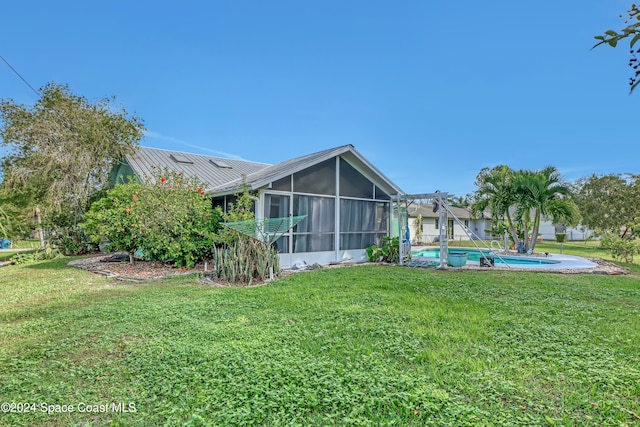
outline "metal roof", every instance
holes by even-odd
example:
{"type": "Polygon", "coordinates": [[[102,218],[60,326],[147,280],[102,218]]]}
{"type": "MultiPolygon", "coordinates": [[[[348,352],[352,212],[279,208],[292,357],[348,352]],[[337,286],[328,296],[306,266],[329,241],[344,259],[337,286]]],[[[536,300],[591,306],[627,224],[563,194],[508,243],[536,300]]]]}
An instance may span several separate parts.
{"type": "Polygon", "coordinates": [[[387,193],[391,195],[402,194],[401,190],[363,157],[352,145],[348,144],[299,157],[273,165],[262,163],[161,149],[141,146],[135,154],[126,156],[126,161],[137,175],[149,177],[153,175],[154,168],[166,168],[183,174],[187,178],[196,177],[208,185],[207,191],[216,194],[232,194],[241,189],[243,184],[250,189],[259,189],[272,182],[337,156],[342,156],[361,171],[366,176],[387,193]]]}
{"type": "Polygon", "coordinates": [[[208,190],[241,178],[268,167],[268,164],[249,161],[174,151],[140,146],[134,155],[126,155],[126,161],[137,175],[148,177],[153,175],[154,168],[166,168],[173,171],[180,172],[187,178],[196,177],[208,186],[208,190]],[[224,165],[224,167],[216,166],[215,162],[224,165]]]}

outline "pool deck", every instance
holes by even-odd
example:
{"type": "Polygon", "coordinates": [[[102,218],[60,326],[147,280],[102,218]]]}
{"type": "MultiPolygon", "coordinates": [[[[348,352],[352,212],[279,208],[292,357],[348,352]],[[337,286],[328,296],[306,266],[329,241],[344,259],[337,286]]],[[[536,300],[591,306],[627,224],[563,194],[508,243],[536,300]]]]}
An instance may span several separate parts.
{"type": "MultiPolygon", "coordinates": [[[[537,256],[521,255],[514,252],[512,254],[496,253],[493,251],[495,258],[502,257],[506,258],[507,265],[500,263],[495,263],[494,268],[504,269],[551,270],[580,269],[592,269],[598,267],[598,264],[582,257],[560,254],[550,254],[547,256],[537,256]],[[524,256],[530,260],[555,261],[551,264],[508,264],[509,258],[521,257],[524,256]]],[[[424,261],[439,262],[439,258],[434,258],[413,256],[411,260],[419,262],[424,261]]],[[[451,247],[448,249],[457,251],[472,250],[478,250],[475,248],[465,248],[451,247]]],[[[467,261],[466,265],[473,266],[479,266],[479,261],[467,261]]],[[[431,247],[416,247],[411,250],[429,249],[431,247]]],[[[447,268],[456,268],[450,266],[447,268]]]]}

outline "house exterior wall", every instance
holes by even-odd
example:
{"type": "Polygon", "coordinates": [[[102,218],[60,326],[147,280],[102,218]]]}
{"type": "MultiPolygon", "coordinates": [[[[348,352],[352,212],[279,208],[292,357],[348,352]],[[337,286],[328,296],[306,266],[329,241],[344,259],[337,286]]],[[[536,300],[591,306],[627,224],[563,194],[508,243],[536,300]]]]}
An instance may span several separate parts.
{"type": "MultiPolygon", "coordinates": [[[[590,229],[585,226],[579,225],[575,227],[566,227],[566,240],[572,241],[573,240],[586,240],[594,238],[594,232],[590,229]]],[[[539,236],[546,240],[556,241],[555,232],[555,225],[550,221],[541,221],[539,229],[539,236]]]]}
{"type": "MultiPolygon", "coordinates": [[[[408,222],[410,233],[410,238],[413,245],[421,242],[425,244],[439,242],[439,234],[438,219],[436,218],[427,217],[422,219],[422,228],[421,233],[417,234],[416,221],[416,217],[411,217],[408,222]]],[[[454,241],[471,240],[462,226],[456,222],[453,218],[449,217],[449,224],[447,228],[449,231],[448,236],[450,241],[454,241]]],[[[470,220],[461,219],[460,221],[468,227],[470,227],[470,220]]]]}

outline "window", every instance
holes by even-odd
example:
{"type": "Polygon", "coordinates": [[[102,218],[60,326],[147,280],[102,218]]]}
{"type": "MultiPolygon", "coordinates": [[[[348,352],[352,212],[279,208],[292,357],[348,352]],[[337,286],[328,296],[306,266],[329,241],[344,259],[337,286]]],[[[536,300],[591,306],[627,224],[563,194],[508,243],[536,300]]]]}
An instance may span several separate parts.
{"type": "MultiPolygon", "coordinates": [[[[264,213],[264,218],[282,218],[289,217],[290,213],[290,201],[291,197],[287,195],[265,194],[264,213]]],[[[290,230],[282,236],[278,238],[274,244],[274,246],[279,253],[289,253],[289,242],[290,230]]]]}
{"type": "Polygon", "coordinates": [[[296,225],[293,232],[293,252],[331,251],[334,250],[335,223],[335,199],[328,197],[305,196],[301,195],[294,195],[293,204],[293,216],[306,215],[306,218],[296,225]]]}
{"type": "Polygon", "coordinates": [[[288,217],[290,214],[290,196],[284,195],[265,194],[265,209],[264,216],[267,218],[279,218],[288,217]]]}
{"type": "MultiPolygon", "coordinates": [[[[237,195],[228,195],[224,196],[216,197],[212,198],[212,207],[220,206],[223,212],[227,212],[233,208],[237,201],[238,197],[237,195]]],[[[251,212],[255,212],[255,201],[252,201],[250,209],[251,212]]]]}
{"type": "Polygon", "coordinates": [[[341,199],[340,204],[340,250],[355,249],[363,249],[379,241],[381,237],[386,235],[389,225],[388,215],[389,209],[389,204],[384,202],[380,202],[360,200],[341,199]]]}

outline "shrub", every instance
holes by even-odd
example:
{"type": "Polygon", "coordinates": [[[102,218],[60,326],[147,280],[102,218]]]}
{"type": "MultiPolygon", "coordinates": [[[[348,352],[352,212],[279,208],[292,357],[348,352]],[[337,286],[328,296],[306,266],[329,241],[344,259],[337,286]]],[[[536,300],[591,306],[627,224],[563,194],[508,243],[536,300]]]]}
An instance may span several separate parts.
{"type": "Polygon", "coordinates": [[[373,262],[378,262],[399,263],[399,237],[383,237],[378,245],[374,244],[366,248],[366,250],[369,260],[373,262]]]}
{"type": "Polygon", "coordinates": [[[53,249],[48,243],[44,250],[39,250],[34,252],[22,253],[18,253],[10,258],[11,263],[15,265],[19,265],[28,264],[44,260],[54,259],[60,255],[60,253],[57,249],[53,249]]]}
{"type": "Polygon", "coordinates": [[[52,233],[50,240],[54,247],[59,248],[64,255],[80,255],[95,251],[98,249],[97,245],[93,242],[82,228],[78,227],[67,228],[59,229],[52,233]]]}
{"type": "Polygon", "coordinates": [[[163,261],[171,261],[178,266],[184,265],[191,267],[209,255],[215,239],[215,233],[219,226],[219,214],[212,209],[210,199],[204,195],[204,184],[195,178],[187,179],[179,173],[165,170],[156,170],[152,179],[140,183],[132,182],[116,186],[101,199],[93,203],[85,218],[83,226],[94,242],[98,243],[109,242],[112,250],[127,252],[133,263],[135,250],[141,250],[146,258],[163,261]]]}
{"type": "Polygon", "coordinates": [[[276,250],[265,243],[240,234],[234,243],[213,248],[213,264],[218,278],[224,280],[235,283],[242,282],[250,284],[255,280],[262,281],[268,279],[272,273],[276,276],[280,274],[279,263],[279,257],[276,250]]]}
{"type": "Polygon", "coordinates": [[[560,243],[564,243],[566,240],[566,233],[557,233],[555,234],[556,240],[556,242],[560,243]]]}
{"type": "Polygon", "coordinates": [[[622,238],[613,234],[608,234],[602,238],[602,246],[609,251],[614,259],[630,263],[632,263],[634,255],[640,254],[640,248],[634,239],[626,238],[622,238]]]}

